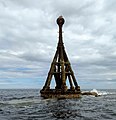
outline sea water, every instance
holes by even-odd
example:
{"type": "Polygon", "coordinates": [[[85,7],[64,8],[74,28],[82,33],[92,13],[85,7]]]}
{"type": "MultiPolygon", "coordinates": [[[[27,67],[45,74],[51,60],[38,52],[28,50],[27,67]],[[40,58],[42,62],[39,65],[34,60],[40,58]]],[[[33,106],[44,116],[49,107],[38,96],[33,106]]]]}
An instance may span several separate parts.
{"type": "Polygon", "coordinates": [[[44,99],[40,97],[39,89],[1,89],[0,92],[0,120],[116,120],[116,90],[92,90],[98,92],[99,96],[100,97],[88,96],[82,96],[81,98],[77,99],[64,99],[60,100],[54,99],[44,99]]]}

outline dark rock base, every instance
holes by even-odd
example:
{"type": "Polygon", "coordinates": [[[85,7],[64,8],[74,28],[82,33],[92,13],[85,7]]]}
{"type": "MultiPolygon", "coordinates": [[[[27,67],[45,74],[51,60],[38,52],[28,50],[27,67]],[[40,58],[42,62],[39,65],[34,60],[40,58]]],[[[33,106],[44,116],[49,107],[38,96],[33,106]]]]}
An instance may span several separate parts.
{"type": "Polygon", "coordinates": [[[81,96],[81,91],[73,90],[68,90],[65,92],[60,91],[62,90],[57,90],[51,89],[47,91],[45,91],[41,90],[40,93],[41,93],[41,97],[46,98],[52,98],[65,99],[76,98],[80,98],[81,96]]]}
{"type": "Polygon", "coordinates": [[[78,90],[70,90],[70,89],[65,92],[63,90],[63,92],[60,90],[50,89],[46,91],[42,90],[40,91],[41,95],[41,97],[48,99],[49,98],[65,99],[78,98],[79,98],[84,95],[88,95],[86,96],[91,95],[96,97],[101,96],[97,94],[99,93],[93,92],[89,91],[91,92],[85,91],[87,92],[81,92],[80,90],[76,91],[78,90]]]}

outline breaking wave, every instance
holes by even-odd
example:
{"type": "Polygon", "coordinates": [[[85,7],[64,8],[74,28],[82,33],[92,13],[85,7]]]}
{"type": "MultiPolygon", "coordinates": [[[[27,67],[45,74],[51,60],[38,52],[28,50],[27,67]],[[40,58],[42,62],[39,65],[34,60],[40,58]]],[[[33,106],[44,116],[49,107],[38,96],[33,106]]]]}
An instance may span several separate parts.
{"type": "Polygon", "coordinates": [[[99,91],[96,89],[94,89],[89,92],[94,92],[101,96],[104,95],[105,95],[109,94],[105,91],[99,91]]]}
{"type": "Polygon", "coordinates": [[[108,93],[108,89],[107,91],[103,90],[100,90],[94,89],[89,92],[94,92],[101,96],[106,95],[116,94],[116,92],[113,91],[112,90],[112,93],[110,89],[108,93]]]}

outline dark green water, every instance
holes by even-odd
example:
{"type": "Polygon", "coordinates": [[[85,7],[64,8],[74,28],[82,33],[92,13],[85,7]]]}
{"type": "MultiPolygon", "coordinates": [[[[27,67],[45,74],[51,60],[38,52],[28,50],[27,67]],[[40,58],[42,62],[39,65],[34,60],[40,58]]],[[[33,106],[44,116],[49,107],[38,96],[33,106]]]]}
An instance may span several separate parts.
{"type": "Polygon", "coordinates": [[[5,89],[7,90],[0,90],[0,120],[116,120],[116,90],[98,90],[98,91],[101,95],[100,97],[86,96],[81,97],[83,98],[77,99],[66,99],[62,100],[52,99],[43,99],[40,97],[39,90],[35,89],[25,89],[11,90],[5,89]]]}

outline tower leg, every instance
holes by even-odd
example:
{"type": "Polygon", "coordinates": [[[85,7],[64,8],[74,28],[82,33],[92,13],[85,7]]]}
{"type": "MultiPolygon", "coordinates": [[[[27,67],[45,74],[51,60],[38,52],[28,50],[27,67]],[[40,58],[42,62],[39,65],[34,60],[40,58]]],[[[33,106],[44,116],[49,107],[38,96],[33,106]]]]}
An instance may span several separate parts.
{"type": "Polygon", "coordinates": [[[62,87],[61,87],[63,92],[66,92],[67,91],[66,80],[65,72],[64,65],[64,60],[61,65],[62,75],[61,74],[62,83],[62,87]]]}
{"type": "Polygon", "coordinates": [[[68,77],[70,85],[70,89],[73,90],[74,90],[74,88],[71,77],[70,76],[69,74],[68,77]]]}
{"type": "Polygon", "coordinates": [[[57,59],[58,51],[59,50],[57,50],[54,57],[53,61],[51,65],[50,70],[48,74],[47,81],[46,79],[45,86],[43,88],[44,91],[48,90],[49,88],[50,90],[50,84],[54,70],[55,70],[55,64],[57,59]]]}

